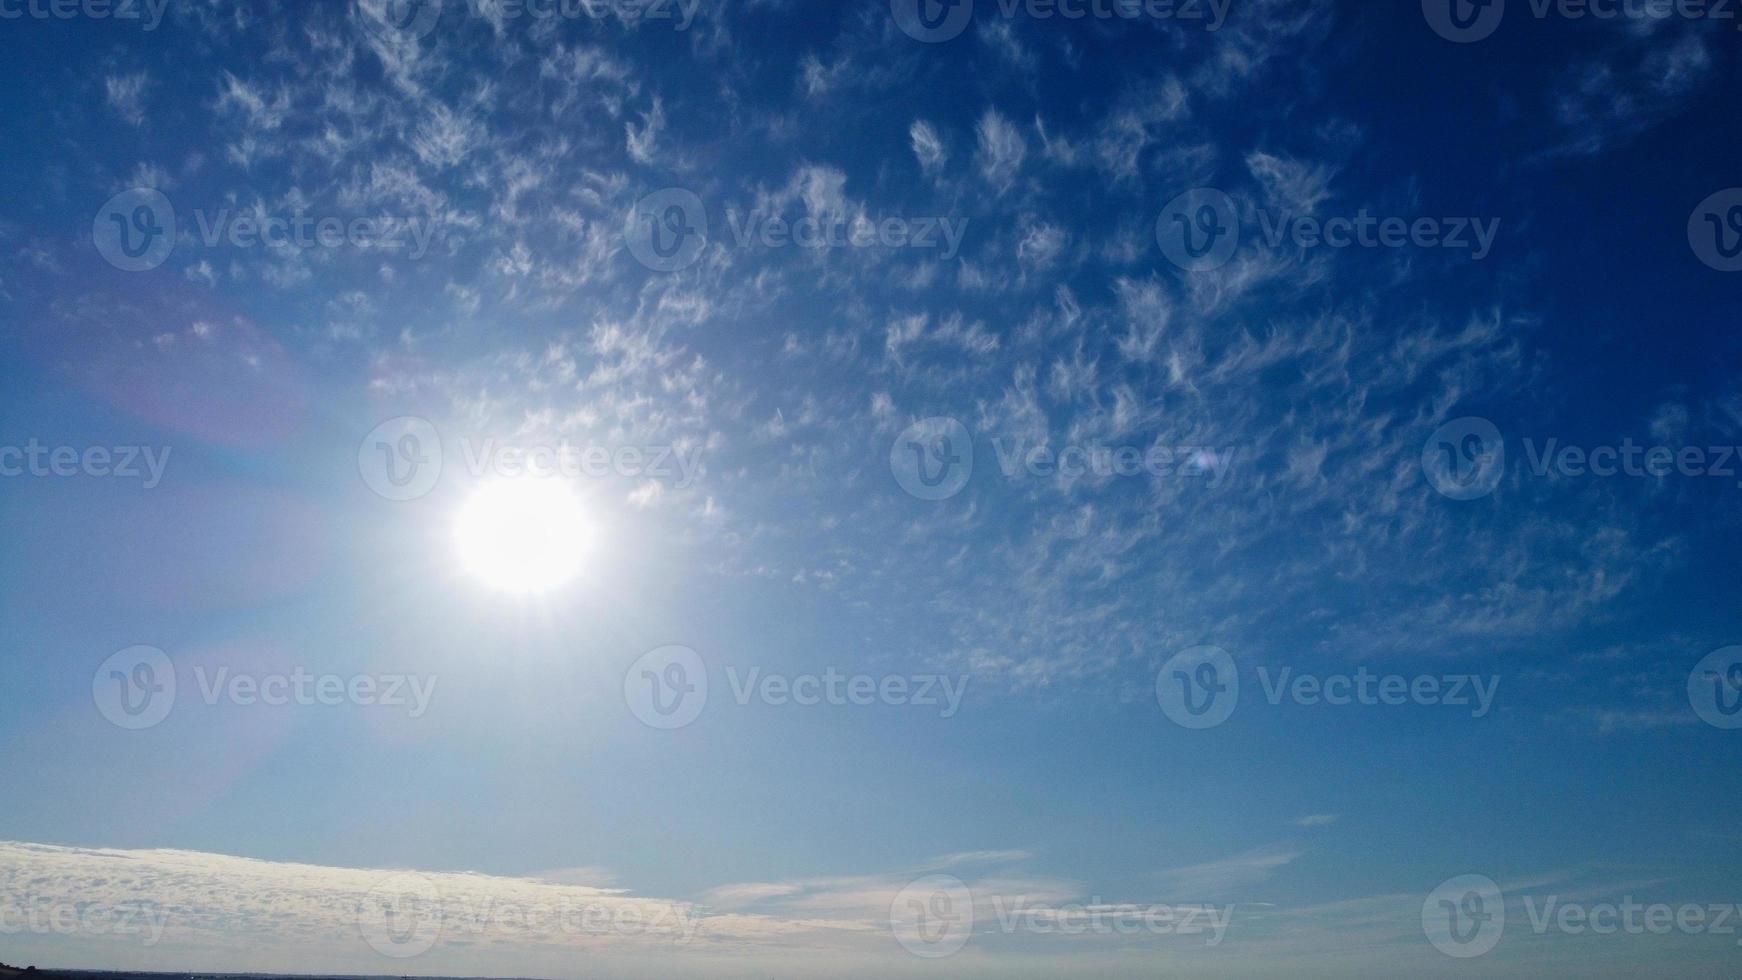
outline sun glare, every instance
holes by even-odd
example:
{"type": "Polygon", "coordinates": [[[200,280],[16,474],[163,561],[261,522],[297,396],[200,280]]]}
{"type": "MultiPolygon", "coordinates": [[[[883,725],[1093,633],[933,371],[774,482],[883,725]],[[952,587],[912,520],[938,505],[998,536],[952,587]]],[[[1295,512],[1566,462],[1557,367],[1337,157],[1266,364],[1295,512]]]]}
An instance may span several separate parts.
{"type": "Polygon", "coordinates": [[[571,582],[581,569],[592,534],[581,502],[563,482],[550,479],[522,478],[500,480],[480,487],[461,510],[454,529],[461,564],[474,577],[494,590],[521,595],[545,594],[571,582]]]}

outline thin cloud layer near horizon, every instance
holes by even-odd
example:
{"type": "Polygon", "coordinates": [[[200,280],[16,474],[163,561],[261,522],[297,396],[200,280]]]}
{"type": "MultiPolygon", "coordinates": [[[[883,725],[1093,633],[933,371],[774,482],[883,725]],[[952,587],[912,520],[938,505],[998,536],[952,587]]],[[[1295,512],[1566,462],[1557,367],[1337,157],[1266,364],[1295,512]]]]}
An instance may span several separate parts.
{"type": "Polygon", "coordinates": [[[58,969],[423,976],[1731,976],[1742,953],[1742,622],[1738,622],[1742,413],[1734,316],[1742,278],[1742,145],[1733,112],[1740,19],[1715,5],[1432,0],[1379,6],[1329,0],[842,0],[332,0],[0,1],[0,155],[8,179],[0,225],[0,961],[58,969]]]}

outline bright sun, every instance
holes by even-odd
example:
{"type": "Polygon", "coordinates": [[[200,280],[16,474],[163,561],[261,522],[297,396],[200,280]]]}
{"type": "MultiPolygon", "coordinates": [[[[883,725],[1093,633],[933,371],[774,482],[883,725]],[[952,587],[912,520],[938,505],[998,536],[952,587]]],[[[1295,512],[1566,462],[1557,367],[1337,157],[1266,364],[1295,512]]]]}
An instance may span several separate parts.
{"type": "Polygon", "coordinates": [[[560,480],[528,478],[498,480],[480,487],[459,513],[455,529],[459,558],[467,571],[489,587],[508,593],[527,595],[547,593],[569,582],[580,571],[591,536],[586,514],[579,500],[560,480]]]}

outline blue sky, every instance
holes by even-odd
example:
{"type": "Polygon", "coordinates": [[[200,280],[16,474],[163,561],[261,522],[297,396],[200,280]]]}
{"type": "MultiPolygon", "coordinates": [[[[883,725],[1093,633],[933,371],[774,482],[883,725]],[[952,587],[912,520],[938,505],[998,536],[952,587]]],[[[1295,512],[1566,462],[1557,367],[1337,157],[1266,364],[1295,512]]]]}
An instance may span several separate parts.
{"type": "Polygon", "coordinates": [[[910,4],[783,2],[418,7],[173,1],[132,21],[5,0],[0,203],[0,774],[0,959],[66,966],[456,975],[1310,975],[1723,976],[1742,953],[1719,927],[1608,935],[1534,923],[1544,901],[1714,906],[1742,901],[1737,663],[1742,419],[1733,245],[1742,235],[1735,20],[1720,15],[1592,18],[1521,0],[1475,9],[1461,33],[1441,3],[1095,7],[1079,19],[984,0],[916,22],[910,4]],[[1085,908],[1228,910],[1223,932],[1060,935],[1032,923],[1085,908]],[[464,922],[480,894],[510,909],[564,902],[696,923],[694,933],[464,922]],[[1443,882],[1491,881],[1507,923],[1480,954],[1427,928],[1443,882]],[[440,937],[384,955],[367,925],[381,886],[440,896],[440,937]],[[96,926],[32,929],[33,908],[161,911],[154,941],[96,926]],[[900,910],[952,911],[945,945],[900,910]],[[516,592],[502,565],[551,576],[516,592]],[[1323,699],[1365,676],[1371,698],[1323,699]],[[559,484],[562,507],[515,494],[559,484]]]}

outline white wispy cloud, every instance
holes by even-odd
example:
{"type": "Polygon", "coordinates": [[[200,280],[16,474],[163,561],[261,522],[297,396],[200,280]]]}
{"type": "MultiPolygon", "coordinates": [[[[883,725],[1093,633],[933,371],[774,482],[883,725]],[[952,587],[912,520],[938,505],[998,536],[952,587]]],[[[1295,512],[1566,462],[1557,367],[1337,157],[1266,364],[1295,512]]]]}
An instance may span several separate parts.
{"type": "Polygon", "coordinates": [[[105,78],[106,101],[125,121],[136,126],[142,125],[145,120],[145,95],[150,85],[150,76],[145,72],[136,72],[123,75],[112,75],[105,78]]]}
{"type": "Polygon", "coordinates": [[[1021,134],[1010,121],[994,109],[988,109],[979,121],[976,128],[978,169],[982,176],[995,191],[1001,194],[1009,190],[1014,183],[1026,156],[1026,144],[1021,134]]]}

